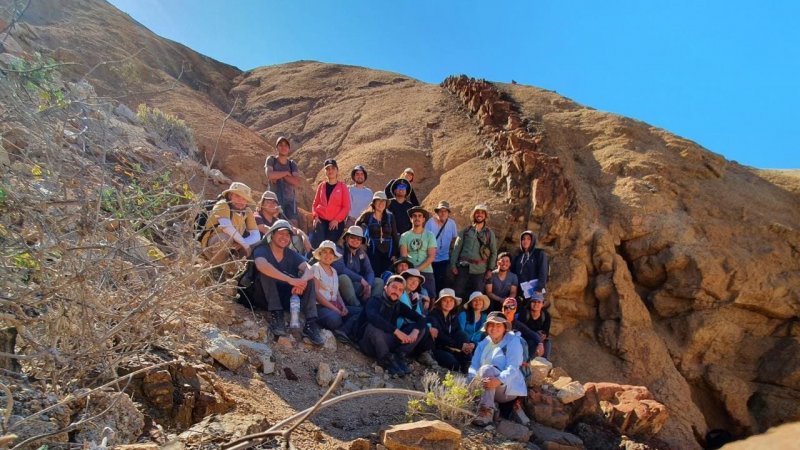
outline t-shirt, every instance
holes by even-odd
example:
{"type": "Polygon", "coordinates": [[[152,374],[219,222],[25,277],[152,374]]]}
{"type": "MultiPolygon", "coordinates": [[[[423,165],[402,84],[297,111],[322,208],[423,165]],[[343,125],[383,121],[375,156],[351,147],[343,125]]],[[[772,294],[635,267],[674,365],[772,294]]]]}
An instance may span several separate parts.
{"type": "Polygon", "coordinates": [[[355,219],[359,217],[362,212],[368,208],[372,200],[373,194],[372,190],[366,187],[362,187],[360,188],[355,185],[348,186],[350,197],[350,202],[351,206],[349,216],[355,219]]]}
{"type": "Polygon", "coordinates": [[[444,225],[444,230],[439,234],[441,228],[435,218],[431,217],[425,224],[425,229],[433,234],[437,242],[437,253],[434,262],[448,261],[450,257],[450,243],[459,234],[454,220],[449,218],[444,225]]]}
{"type": "Polygon", "coordinates": [[[505,280],[501,280],[498,275],[498,271],[496,270],[492,272],[491,282],[493,294],[504,298],[509,296],[510,292],[510,287],[518,285],[518,280],[517,275],[509,271],[506,274],[505,280]]]}
{"type": "MultiPolygon", "coordinates": [[[[408,251],[408,259],[417,267],[427,259],[427,250],[431,248],[436,248],[436,241],[435,236],[430,232],[424,229],[422,234],[416,234],[412,229],[402,234],[399,241],[399,247],[405,246],[408,251]]],[[[424,273],[433,273],[433,267],[430,265],[420,271],[424,273]]]]}
{"type": "Polygon", "coordinates": [[[491,364],[492,362],[492,356],[495,349],[499,347],[503,340],[496,344],[489,339],[487,344],[484,348],[481,354],[480,362],[481,366],[491,364]]]}
{"type": "MultiPolygon", "coordinates": [[[[284,179],[281,179],[270,183],[270,190],[276,193],[280,205],[284,205],[295,200],[295,188],[284,179]]],[[[281,164],[278,158],[274,155],[270,155],[265,162],[265,167],[271,167],[274,172],[289,172],[292,174],[298,172],[297,163],[293,160],[288,160],[286,164],[281,164]]]]}
{"type": "Polygon", "coordinates": [[[292,277],[299,277],[300,275],[299,266],[306,261],[300,254],[289,248],[285,248],[283,252],[283,258],[279,263],[276,259],[272,252],[270,245],[261,245],[256,247],[253,253],[253,259],[263,258],[274,267],[281,272],[292,277]]]}
{"type": "Polygon", "coordinates": [[[311,268],[317,284],[318,289],[323,297],[329,302],[333,303],[337,303],[338,295],[338,276],[335,269],[331,268],[332,273],[329,275],[320,264],[318,261],[311,268]]]}
{"type": "Polygon", "coordinates": [[[408,210],[415,206],[409,201],[405,201],[401,204],[395,200],[391,200],[387,208],[394,216],[398,234],[401,234],[411,229],[412,225],[409,217],[408,216],[408,210]]]}

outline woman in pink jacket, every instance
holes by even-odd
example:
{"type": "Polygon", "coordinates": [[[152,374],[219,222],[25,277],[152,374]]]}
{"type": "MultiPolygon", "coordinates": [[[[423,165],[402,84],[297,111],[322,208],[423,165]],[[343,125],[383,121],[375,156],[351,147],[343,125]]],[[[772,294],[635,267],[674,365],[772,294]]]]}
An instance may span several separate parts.
{"type": "Polygon", "coordinates": [[[312,243],[315,249],[324,240],[338,241],[344,230],[345,222],[350,210],[350,200],[349,191],[346,185],[338,179],[338,165],[334,159],[328,159],[323,162],[327,180],[318,185],[312,206],[314,221],[314,231],[312,239],[312,243]]]}

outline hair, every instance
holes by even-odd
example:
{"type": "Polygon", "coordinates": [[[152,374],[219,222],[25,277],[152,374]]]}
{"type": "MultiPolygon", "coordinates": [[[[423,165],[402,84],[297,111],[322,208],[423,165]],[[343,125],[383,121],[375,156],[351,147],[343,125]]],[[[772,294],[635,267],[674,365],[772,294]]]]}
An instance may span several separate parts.
{"type": "Polygon", "coordinates": [[[504,257],[508,257],[510,261],[511,260],[513,259],[510,254],[509,252],[504,252],[506,251],[499,253],[497,256],[497,261],[504,257]]]}
{"type": "Polygon", "coordinates": [[[393,275],[388,278],[385,286],[388,286],[393,283],[398,282],[404,285],[405,287],[405,280],[402,276],[398,275],[393,275]]]}
{"type": "MultiPolygon", "coordinates": [[[[420,292],[422,288],[423,284],[423,281],[419,280],[420,279],[415,276],[411,276],[408,278],[414,278],[418,281],[418,285],[417,286],[412,292],[420,292]]],[[[407,288],[408,284],[408,280],[403,277],[405,281],[405,285],[407,288]]]]}

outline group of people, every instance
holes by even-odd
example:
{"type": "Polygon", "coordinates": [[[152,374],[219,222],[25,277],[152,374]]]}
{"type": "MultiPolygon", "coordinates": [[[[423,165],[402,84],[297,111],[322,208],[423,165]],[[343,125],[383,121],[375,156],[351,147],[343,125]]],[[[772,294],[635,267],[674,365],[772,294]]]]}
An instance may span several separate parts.
{"type": "Polygon", "coordinates": [[[254,307],[269,311],[269,328],[276,337],[287,334],[285,312],[298,305],[305,320],[300,333],[315,345],[324,345],[320,327],[331,330],[338,340],[354,345],[395,376],[410,374],[410,359],[468,374],[468,378],[481,382],[484,389],[477,424],[488,424],[496,402],[506,403],[526,393],[521,369],[531,356],[550,357],[550,319],[545,298],[549,266],[546,253],[536,247],[536,235],[530,231],[522,232],[518,254],[498,253],[497,237],[488,224],[489,208],[481,203],[473,208],[468,225],[458,229],[447,201],[439,202],[432,215],[420,205],[412,186],[414,171],[407,167],[399,178],[388,181],[384,190],[373,193],[365,184],[369,174],[362,164],[350,170],[351,186],[339,180],[339,167],[335,159],[324,160],[325,180],[317,186],[312,206],[313,223],[309,236],[297,226],[296,189],[304,178],[296,162],[289,158],[290,141],[282,136],[276,143],[277,154],[267,157],[264,170],[271,186],[256,203],[249,187],[236,181],[221,194],[209,215],[200,239],[205,259],[218,266],[233,258],[252,258],[256,274],[246,300],[254,307]]]}

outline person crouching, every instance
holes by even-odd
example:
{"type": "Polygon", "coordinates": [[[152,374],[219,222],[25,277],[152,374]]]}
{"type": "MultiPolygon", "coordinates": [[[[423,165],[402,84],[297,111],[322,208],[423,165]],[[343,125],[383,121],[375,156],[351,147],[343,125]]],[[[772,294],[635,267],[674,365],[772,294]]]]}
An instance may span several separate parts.
{"type": "Polygon", "coordinates": [[[446,288],[441,290],[428,319],[431,325],[430,332],[435,341],[434,357],[439,365],[451,371],[466,372],[470,362],[471,355],[475,347],[474,343],[469,342],[467,335],[462,331],[458,321],[456,308],[460,305],[461,299],[455,296],[453,289],[446,288]]]}

